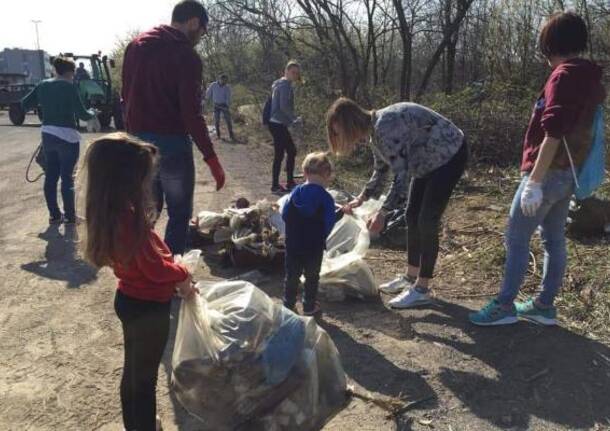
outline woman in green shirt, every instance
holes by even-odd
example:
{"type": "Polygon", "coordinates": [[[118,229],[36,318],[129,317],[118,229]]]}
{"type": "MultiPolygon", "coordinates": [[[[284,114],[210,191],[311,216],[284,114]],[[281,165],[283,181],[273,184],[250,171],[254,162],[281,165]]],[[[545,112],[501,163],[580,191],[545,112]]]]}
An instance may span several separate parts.
{"type": "Polygon", "coordinates": [[[43,122],[41,130],[42,134],[42,150],[46,159],[44,190],[45,197],[50,215],[49,224],[74,224],[76,220],[74,189],[74,170],[79,157],[80,145],[80,135],[78,131],[78,118],[86,122],[95,116],[95,112],[84,107],[74,83],[75,64],[72,60],[58,56],[53,62],[56,73],[56,77],[41,82],[21,101],[26,112],[38,106],[42,112],[43,122]],[[64,209],[64,215],[59,208],[57,197],[57,185],[61,177],[61,191],[64,209]]]}

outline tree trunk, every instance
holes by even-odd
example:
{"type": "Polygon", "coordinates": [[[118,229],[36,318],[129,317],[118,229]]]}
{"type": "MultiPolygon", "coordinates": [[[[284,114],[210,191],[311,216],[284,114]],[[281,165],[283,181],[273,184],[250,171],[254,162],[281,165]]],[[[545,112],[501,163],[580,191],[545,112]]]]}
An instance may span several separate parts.
{"type": "Polygon", "coordinates": [[[402,57],[400,77],[400,100],[404,101],[410,99],[411,87],[410,89],[411,84],[412,46],[412,37],[411,30],[407,22],[402,3],[402,0],[393,0],[394,7],[398,18],[398,20],[402,45],[402,57]]]}
{"type": "Polygon", "coordinates": [[[458,11],[455,18],[449,27],[444,33],[443,39],[432,56],[424,73],[423,78],[417,93],[416,100],[420,100],[427,88],[433,72],[448,44],[451,43],[451,39],[455,32],[457,32],[469,8],[474,0],[461,0],[458,4],[458,11]]]}

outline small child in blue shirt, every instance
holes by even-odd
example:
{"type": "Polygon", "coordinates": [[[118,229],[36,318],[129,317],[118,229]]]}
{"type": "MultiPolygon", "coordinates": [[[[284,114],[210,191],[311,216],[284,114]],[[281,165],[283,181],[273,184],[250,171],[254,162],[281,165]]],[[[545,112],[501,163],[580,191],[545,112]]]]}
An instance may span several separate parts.
{"type": "Polygon", "coordinates": [[[304,273],[305,279],[303,302],[303,314],[309,316],[317,314],[320,310],[317,295],[321,265],[324,251],[326,247],[326,240],[333,228],[336,220],[334,199],[326,190],[332,179],[333,173],[333,165],[325,152],[315,152],[307,155],[302,166],[306,182],[293,190],[282,210],[282,217],[286,225],[286,272],[284,298],[284,305],[291,310],[295,309],[298,287],[300,278],[304,273]]]}

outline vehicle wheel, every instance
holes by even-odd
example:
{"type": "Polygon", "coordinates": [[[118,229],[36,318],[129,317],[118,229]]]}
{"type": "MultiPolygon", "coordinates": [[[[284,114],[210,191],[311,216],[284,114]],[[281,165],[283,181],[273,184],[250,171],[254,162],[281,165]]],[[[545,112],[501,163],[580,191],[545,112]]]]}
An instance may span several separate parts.
{"type": "Polygon", "coordinates": [[[103,111],[98,114],[98,119],[102,128],[108,128],[110,125],[112,118],[112,116],[110,112],[106,111],[103,111]]]}
{"type": "Polygon", "coordinates": [[[20,103],[12,103],[9,108],[9,118],[13,125],[20,126],[24,123],[26,114],[22,107],[20,103]]]}

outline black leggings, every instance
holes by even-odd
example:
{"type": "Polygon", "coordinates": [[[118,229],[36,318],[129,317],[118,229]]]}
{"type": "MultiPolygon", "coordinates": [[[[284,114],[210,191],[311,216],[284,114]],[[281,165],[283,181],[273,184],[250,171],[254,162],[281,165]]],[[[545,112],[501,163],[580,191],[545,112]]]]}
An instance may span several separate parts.
{"type": "Polygon", "coordinates": [[[288,129],[285,125],[272,122],[269,122],[269,129],[273,137],[274,153],[274,157],[272,171],[272,186],[279,186],[279,179],[281,167],[285,152],[287,157],[286,164],[287,182],[290,183],[294,182],[294,171],[296,154],[297,154],[296,148],[288,129]]]}
{"type": "Polygon", "coordinates": [[[447,206],[450,196],[465,170],[468,158],[468,149],[465,141],[456,155],[447,163],[423,178],[412,178],[406,211],[407,229],[408,262],[410,266],[420,267],[419,276],[423,278],[432,278],[439,249],[439,229],[442,216],[447,206]]]}
{"type": "Polygon", "coordinates": [[[115,310],[122,324],[124,339],[124,363],[120,391],[124,427],[128,431],[156,431],[156,389],[158,370],[169,334],[170,320],[170,302],[166,303],[139,300],[126,296],[118,290],[115,297],[115,310]]]}

